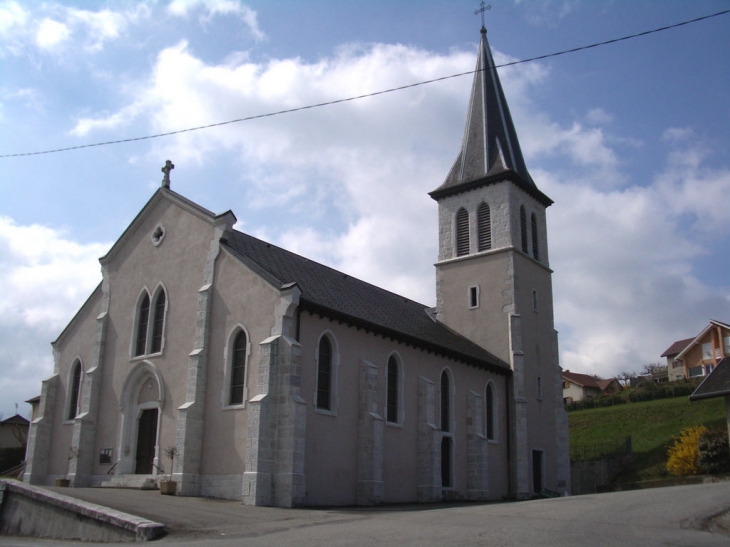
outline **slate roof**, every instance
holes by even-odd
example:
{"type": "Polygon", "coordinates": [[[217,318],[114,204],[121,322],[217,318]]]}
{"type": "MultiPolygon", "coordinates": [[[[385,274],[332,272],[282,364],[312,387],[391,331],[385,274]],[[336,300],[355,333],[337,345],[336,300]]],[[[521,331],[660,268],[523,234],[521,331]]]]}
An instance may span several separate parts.
{"type": "Polygon", "coordinates": [[[282,289],[295,283],[301,291],[300,308],[360,327],[429,351],[450,357],[503,374],[511,374],[509,365],[481,347],[435,320],[431,309],[424,305],[378,287],[236,230],[225,232],[220,242],[231,254],[275,287],[282,289]]]}
{"type": "Polygon", "coordinates": [[[660,357],[665,357],[679,354],[683,350],[692,342],[694,342],[695,337],[677,341],[675,341],[660,357]]]}
{"type": "Polygon", "coordinates": [[[703,381],[690,396],[690,400],[692,401],[730,395],[730,357],[724,357],[714,369],[703,381]]]}
{"type": "Polygon", "coordinates": [[[444,183],[429,195],[436,200],[447,196],[508,179],[544,205],[548,206],[552,204],[552,200],[539,190],[528,172],[517,135],[487,39],[487,29],[482,27],[477,61],[461,149],[444,183]]]}
{"type": "Polygon", "coordinates": [[[17,414],[0,422],[0,424],[7,425],[13,424],[22,425],[29,425],[29,421],[25,418],[17,414]]]}

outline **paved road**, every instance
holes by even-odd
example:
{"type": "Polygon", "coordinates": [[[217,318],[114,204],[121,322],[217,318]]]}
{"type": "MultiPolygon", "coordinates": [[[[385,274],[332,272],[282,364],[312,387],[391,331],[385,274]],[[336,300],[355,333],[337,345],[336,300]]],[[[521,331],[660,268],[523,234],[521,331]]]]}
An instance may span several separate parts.
{"type": "MultiPolygon", "coordinates": [[[[154,543],[196,547],[267,546],[402,546],[407,545],[430,546],[585,546],[692,546],[730,546],[730,536],[706,531],[709,519],[730,509],[730,482],[718,483],[514,503],[400,506],[369,509],[282,509],[246,507],[237,502],[162,496],[156,491],[89,489],[70,489],[63,492],[89,501],[165,523],[170,534],[154,543]]],[[[59,545],[69,546],[67,542],[2,537],[0,542],[2,546],[59,545]]]]}

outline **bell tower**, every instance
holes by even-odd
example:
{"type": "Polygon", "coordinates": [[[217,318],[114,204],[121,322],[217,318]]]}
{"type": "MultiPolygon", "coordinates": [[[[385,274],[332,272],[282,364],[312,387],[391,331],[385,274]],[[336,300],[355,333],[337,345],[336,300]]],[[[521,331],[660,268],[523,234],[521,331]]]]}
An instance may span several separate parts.
{"type": "Polygon", "coordinates": [[[561,372],[558,361],[557,333],[554,328],[552,289],[547,236],[546,209],[554,202],[539,190],[528,172],[483,26],[461,149],[443,184],[428,195],[438,202],[439,226],[439,256],[436,265],[437,291],[437,319],[510,364],[513,372],[510,384],[509,419],[512,494],[518,498],[525,498],[545,488],[561,491],[568,489],[569,466],[567,416],[563,408],[561,372]]]}

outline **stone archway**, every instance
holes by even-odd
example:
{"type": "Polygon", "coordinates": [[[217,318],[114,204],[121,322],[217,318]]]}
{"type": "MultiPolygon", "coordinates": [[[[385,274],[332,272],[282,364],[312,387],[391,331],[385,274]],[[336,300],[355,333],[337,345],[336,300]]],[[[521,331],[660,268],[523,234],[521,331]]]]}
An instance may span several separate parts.
{"type": "Polygon", "coordinates": [[[160,459],[159,438],[160,419],[164,405],[164,381],[157,367],[149,361],[142,361],[133,368],[128,375],[123,387],[120,399],[121,423],[117,464],[114,475],[140,474],[157,474],[160,459]]]}

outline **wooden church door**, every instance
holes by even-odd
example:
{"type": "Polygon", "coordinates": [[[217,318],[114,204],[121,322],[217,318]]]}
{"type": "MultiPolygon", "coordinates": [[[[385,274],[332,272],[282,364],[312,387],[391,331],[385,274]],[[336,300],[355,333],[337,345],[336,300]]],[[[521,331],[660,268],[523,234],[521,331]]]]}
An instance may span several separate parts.
{"type": "Polygon", "coordinates": [[[158,417],[158,409],[144,409],[140,417],[138,425],[138,432],[135,474],[152,474],[153,470],[153,462],[154,458],[157,433],[158,417]]]}

